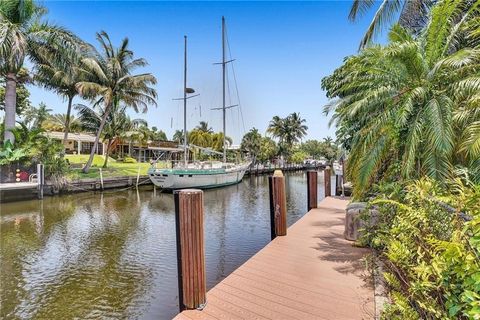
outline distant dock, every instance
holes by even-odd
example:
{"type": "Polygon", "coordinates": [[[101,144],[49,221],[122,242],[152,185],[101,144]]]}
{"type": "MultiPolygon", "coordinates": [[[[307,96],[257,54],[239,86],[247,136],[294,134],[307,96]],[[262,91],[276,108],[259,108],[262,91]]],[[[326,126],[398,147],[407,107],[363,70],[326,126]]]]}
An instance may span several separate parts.
{"type": "Polygon", "coordinates": [[[283,166],[272,166],[254,165],[247,169],[245,175],[253,175],[272,174],[276,170],[282,170],[282,172],[300,171],[313,170],[324,170],[326,166],[324,165],[319,165],[315,166],[307,165],[292,164],[288,164],[283,166]]]}
{"type": "Polygon", "coordinates": [[[288,229],[287,235],[277,237],[271,242],[207,293],[207,304],[203,310],[185,310],[176,316],[174,320],[211,319],[369,319],[374,319],[374,292],[370,277],[362,260],[369,250],[355,247],[343,237],[345,209],[349,201],[335,198],[329,197],[319,203],[318,208],[310,210],[305,216],[288,229]]]}

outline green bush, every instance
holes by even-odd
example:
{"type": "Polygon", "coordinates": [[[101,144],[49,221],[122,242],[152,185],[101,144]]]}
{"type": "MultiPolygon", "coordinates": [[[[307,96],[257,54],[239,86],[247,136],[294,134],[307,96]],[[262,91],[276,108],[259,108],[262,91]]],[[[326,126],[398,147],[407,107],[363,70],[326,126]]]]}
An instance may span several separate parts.
{"type": "Polygon", "coordinates": [[[133,158],[129,157],[125,157],[123,160],[123,163],[137,163],[137,160],[133,158]]]}
{"type": "Polygon", "coordinates": [[[382,256],[386,261],[385,279],[390,288],[391,302],[385,309],[381,319],[480,319],[480,186],[470,185],[459,180],[450,185],[447,191],[438,187],[432,180],[422,179],[407,186],[403,191],[380,197],[370,203],[380,210],[379,222],[375,228],[369,230],[364,240],[370,245],[380,250],[382,256]]]}

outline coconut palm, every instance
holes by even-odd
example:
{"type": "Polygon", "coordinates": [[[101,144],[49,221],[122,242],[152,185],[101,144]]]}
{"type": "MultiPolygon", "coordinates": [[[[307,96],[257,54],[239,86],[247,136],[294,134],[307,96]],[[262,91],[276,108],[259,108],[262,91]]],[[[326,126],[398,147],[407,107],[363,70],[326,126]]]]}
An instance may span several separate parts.
{"type": "MultiPolygon", "coordinates": [[[[175,130],[175,132],[172,137],[172,140],[179,144],[182,144],[183,142],[183,130],[175,130]]],[[[187,130],[187,134],[188,136],[188,132],[187,130]]]]}
{"type": "Polygon", "coordinates": [[[65,122],[63,127],[64,134],[63,143],[65,147],[70,127],[71,111],[74,98],[78,95],[77,86],[78,83],[84,79],[80,67],[82,57],[88,55],[88,45],[84,45],[79,47],[78,54],[72,55],[67,64],[60,64],[53,59],[49,59],[43,63],[39,63],[36,67],[36,73],[34,79],[45,88],[55,92],[67,101],[67,110],[66,115],[62,118],[65,122]]]}
{"type": "MultiPolygon", "coordinates": [[[[131,128],[131,122],[128,116],[125,114],[126,106],[120,106],[116,105],[111,108],[110,114],[109,112],[106,123],[102,131],[102,139],[107,142],[105,153],[105,158],[103,166],[105,169],[107,166],[109,157],[114,141],[118,138],[130,128],[131,128]]],[[[101,106],[97,106],[99,111],[96,112],[87,106],[79,104],[74,107],[78,111],[79,117],[79,121],[82,125],[82,129],[88,132],[96,133],[100,125],[106,111],[101,106]]]]}
{"type": "Polygon", "coordinates": [[[301,118],[299,113],[293,113],[285,118],[281,118],[278,116],[274,116],[270,122],[266,133],[270,133],[272,137],[280,139],[278,145],[280,154],[283,156],[288,154],[295,143],[302,139],[306,134],[308,127],[304,124],[306,120],[301,118]]]}
{"type": "Polygon", "coordinates": [[[148,122],[146,120],[139,118],[137,118],[132,120],[132,126],[135,130],[136,129],[143,127],[148,127],[148,122]]]}
{"type": "MultiPolygon", "coordinates": [[[[221,132],[217,132],[219,133],[215,133],[211,134],[211,142],[210,147],[217,151],[222,151],[224,147],[224,134],[221,132]]],[[[232,138],[227,136],[226,138],[225,136],[226,147],[228,148],[233,142],[232,138]]]]}
{"type": "Polygon", "coordinates": [[[355,196],[360,197],[367,191],[373,182],[393,172],[397,166],[402,168],[400,172],[394,172],[400,178],[408,178],[426,175],[441,181],[453,175],[455,166],[467,167],[476,179],[480,178],[478,121],[480,121],[480,111],[478,105],[478,93],[480,89],[480,48],[474,34],[478,29],[478,6],[472,5],[465,15],[465,2],[457,1],[457,9],[452,1],[442,1],[431,10],[432,15],[426,29],[416,38],[398,24],[390,32],[390,43],[385,46],[377,46],[365,49],[361,54],[348,58],[343,65],[330,76],[323,79],[322,84],[329,97],[340,99],[324,108],[327,113],[334,112],[333,121],[337,123],[337,137],[342,141],[348,141],[350,151],[347,172],[355,184],[355,196]]]}
{"type": "Polygon", "coordinates": [[[50,116],[43,122],[42,126],[45,130],[52,131],[60,131],[75,132],[79,132],[81,128],[81,122],[75,116],[71,115],[68,118],[66,114],[55,114],[50,116]]]}
{"type": "Polygon", "coordinates": [[[242,152],[249,154],[252,158],[253,159],[252,163],[255,163],[258,155],[259,154],[261,145],[262,137],[261,135],[256,128],[252,128],[249,132],[244,135],[242,139],[240,148],[242,152]]]}
{"type": "Polygon", "coordinates": [[[270,122],[268,127],[267,129],[267,133],[270,133],[272,137],[277,138],[278,138],[280,143],[283,143],[284,137],[285,139],[285,121],[284,119],[279,117],[280,116],[274,116],[270,122]]]}
{"type": "Polygon", "coordinates": [[[66,29],[46,22],[43,18],[46,13],[46,9],[35,4],[33,0],[2,0],[0,3],[0,75],[6,78],[5,99],[5,130],[4,137],[5,141],[10,140],[14,143],[14,137],[11,131],[15,126],[16,90],[19,72],[24,65],[25,58],[28,58],[35,63],[45,60],[45,52],[56,53],[50,57],[56,59],[69,50],[75,51],[79,39],[66,29]]]}
{"type": "Polygon", "coordinates": [[[168,140],[166,135],[164,131],[158,129],[157,127],[153,126],[151,129],[151,140],[156,141],[166,141],[168,140]]]}
{"type": "Polygon", "coordinates": [[[299,113],[296,112],[289,115],[285,120],[285,130],[286,134],[285,138],[285,142],[289,144],[293,144],[300,141],[307,133],[308,127],[304,124],[306,120],[301,118],[299,113]]]}
{"type": "Polygon", "coordinates": [[[197,129],[204,132],[209,133],[214,133],[213,128],[208,126],[208,122],[202,121],[200,121],[199,125],[195,128],[197,129]]]}
{"type": "Polygon", "coordinates": [[[95,53],[93,57],[89,57],[82,59],[86,79],[77,84],[77,89],[83,97],[90,99],[94,102],[94,106],[98,106],[103,105],[104,111],[101,122],[98,128],[94,144],[88,161],[82,171],[87,173],[93,161],[94,153],[109,114],[112,108],[117,108],[120,104],[132,108],[137,112],[141,111],[146,112],[149,105],[156,105],[156,90],[151,86],[156,84],[156,79],[151,73],[136,74],[132,74],[136,68],[146,66],[147,62],[143,58],[135,59],[133,53],[128,47],[128,38],[124,39],[117,49],[113,46],[107,33],[103,31],[96,34],[101,48],[101,53],[95,53]]]}
{"type": "Polygon", "coordinates": [[[201,147],[210,147],[212,143],[212,134],[208,132],[198,129],[194,129],[188,133],[188,140],[190,144],[195,145],[201,147]]]}
{"type": "Polygon", "coordinates": [[[45,103],[41,102],[38,107],[35,107],[31,106],[26,110],[25,111],[23,117],[24,123],[31,128],[41,128],[43,124],[50,116],[50,112],[52,111],[45,103]]]}
{"type": "Polygon", "coordinates": [[[349,15],[349,20],[355,21],[362,16],[372,8],[376,7],[377,9],[371,22],[360,43],[360,48],[363,48],[370,44],[377,35],[387,27],[391,26],[397,18],[400,25],[416,34],[425,26],[428,16],[429,11],[437,0],[384,0],[380,1],[362,0],[353,0],[349,15]]]}

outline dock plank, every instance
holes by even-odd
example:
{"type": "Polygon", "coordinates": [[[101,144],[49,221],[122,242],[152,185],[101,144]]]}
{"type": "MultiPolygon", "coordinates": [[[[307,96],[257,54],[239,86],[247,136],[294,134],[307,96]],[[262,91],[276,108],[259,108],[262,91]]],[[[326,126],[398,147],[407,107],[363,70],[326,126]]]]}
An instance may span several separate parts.
{"type": "Polygon", "coordinates": [[[187,310],[176,316],[175,320],[188,319],[374,319],[374,294],[370,278],[361,259],[370,252],[366,249],[355,247],[343,238],[344,219],[347,200],[329,197],[320,202],[317,209],[313,209],[288,229],[287,236],[276,238],[207,293],[207,305],[203,311],[187,310]]]}

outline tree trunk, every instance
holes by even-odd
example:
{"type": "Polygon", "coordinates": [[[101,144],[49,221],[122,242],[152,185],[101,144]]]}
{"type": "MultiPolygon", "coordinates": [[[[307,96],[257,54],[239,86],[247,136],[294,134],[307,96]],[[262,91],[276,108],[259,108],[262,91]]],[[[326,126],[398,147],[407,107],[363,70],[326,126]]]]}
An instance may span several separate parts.
{"type": "Polygon", "coordinates": [[[105,112],[101,120],[100,126],[97,132],[94,144],[91,150],[89,159],[86,164],[82,170],[83,173],[88,173],[92,164],[95,153],[98,146],[99,140],[108,116],[110,112],[111,108],[111,106],[110,105],[106,107],[105,112]]]}
{"type": "Polygon", "coordinates": [[[128,150],[128,156],[131,157],[132,157],[132,143],[133,142],[129,141],[128,150]]]}
{"type": "Polygon", "coordinates": [[[103,166],[103,168],[107,168],[108,159],[109,157],[109,153],[111,146],[112,142],[111,139],[108,139],[107,145],[105,153],[105,160],[103,166]]]}
{"type": "Polygon", "coordinates": [[[5,103],[5,124],[4,141],[10,140],[12,144],[15,142],[15,139],[12,131],[15,127],[16,105],[16,91],[17,79],[15,73],[8,73],[6,77],[5,103]]]}
{"type": "Polygon", "coordinates": [[[68,103],[66,117],[64,132],[63,144],[63,148],[64,152],[62,153],[65,153],[66,145],[68,138],[69,129],[70,121],[71,109],[73,100],[73,96],[69,96],[68,99],[68,103]]]}

